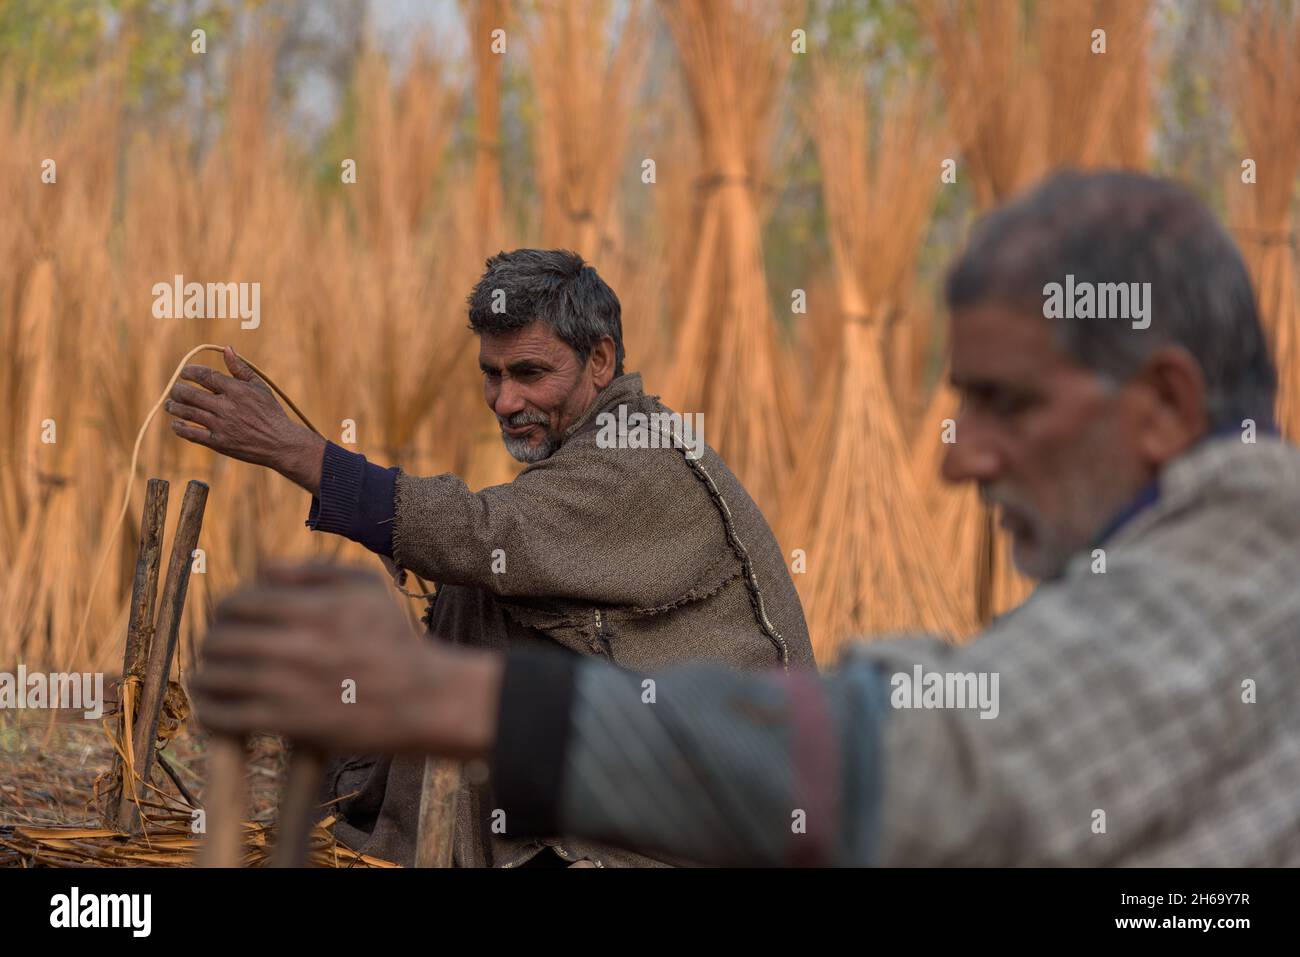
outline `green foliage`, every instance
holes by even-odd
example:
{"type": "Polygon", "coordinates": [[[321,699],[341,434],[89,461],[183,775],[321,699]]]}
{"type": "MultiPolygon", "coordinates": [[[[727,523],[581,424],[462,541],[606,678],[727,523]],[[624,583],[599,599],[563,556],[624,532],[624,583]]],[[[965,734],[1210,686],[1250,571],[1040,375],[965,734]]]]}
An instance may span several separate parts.
{"type": "Polygon", "coordinates": [[[97,61],[105,31],[105,5],[91,0],[7,0],[0,4],[0,63],[10,75],[17,77],[25,88],[37,89],[56,98],[69,98],[78,92],[88,76],[90,67],[97,61]]]}
{"type": "Polygon", "coordinates": [[[166,0],[8,0],[0,5],[0,64],[31,90],[53,100],[69,100],[94,81],[96,68],[114,62],[124,69],[125,92],[132,103],[158,109],[177,103],[184,94],[186,76],[200,55],[191,52],[191,30],[204,28],[210,44],[228,30],[238,12],[260,4],[235,0],[206,0],[182,5],[166,0]]]}

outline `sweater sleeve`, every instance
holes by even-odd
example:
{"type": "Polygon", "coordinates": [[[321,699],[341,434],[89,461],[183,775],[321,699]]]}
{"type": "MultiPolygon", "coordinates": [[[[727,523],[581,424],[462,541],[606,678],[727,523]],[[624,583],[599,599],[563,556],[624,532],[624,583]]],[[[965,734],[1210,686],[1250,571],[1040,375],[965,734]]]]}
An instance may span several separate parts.
{"type": "Polygon", "coordinates": [[[399,469],[381,467],[367,461],[363,455],[346,451],[332,442],[327,442],[322,463],[322,475],[319,497],[313,497],[306,524],[312,530],[339,534],[363,545],[375,553],[391,558],[393,554],[393,522],[395,503],[395,484],[399,469]]]}
{"type": "Polygon", "coordinates": [[[418,477],[403,473],[397,477],[393,556],[400,565],[431,581],[478,588],[505,598],[539,598],[614,605],[650,605],[672,601],[722,574],[723,564],[732,554],[707,494],[675,450],[601,450],[574,440],[558,453],[525,469],[511,482],[473,492],[454,474],[418,477]]]}
{"type": "Polygon", "coordinates": [[[498,798],[515,823],[535,833],[563,833],[707,864],[756,865],[868,865],[876,860],[882,788],[881,727],[887,708],[887,683],[872,664],[858,660],[827,679],[808,671],[749,676],[710,666],[687,667],[653,676],[631,675],[594,660],[515,654],[508,660],[494,761],[498,798]],[[554,712],[566,711],[568,720],[557,724],[554,712]],[[537,765],[563,761],[550,771],[537,765]],[[556,667],[569,673],[557,680],[556,667]]]}

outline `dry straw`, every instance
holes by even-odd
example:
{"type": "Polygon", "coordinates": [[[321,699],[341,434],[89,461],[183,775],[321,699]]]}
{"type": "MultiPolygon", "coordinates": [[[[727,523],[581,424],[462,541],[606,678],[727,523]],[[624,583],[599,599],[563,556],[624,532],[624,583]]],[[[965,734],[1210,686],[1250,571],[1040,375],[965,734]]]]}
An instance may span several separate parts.
{"type": "MultiPolygon", "coordinates": [[[[0,825],[0,866],[84,867],[190,867],[196,864],[203,837],[192,832],[193,815],[187,810],[178,810],[156,802],[141,802],[155,812],[152,816],[154,826],[147,835],[130,835],[101,827],[64,826],[0,825]]],[[[329,814],[313,825],[308,841],[308,866],[331,868],[392,868],[400,865],[359,853],[337,842],[332,831],[337,818],[329,814]]],[[[241,867],[267,867],[277,840],[276,827],[258,822],[243,822],[241,867]]]]}
{"type": "Polygon", "coordinates": [[[1250,3],[1237,25],[1231,88],[1245,156],[1255,161],[1256,181],[1248,185],[1241,181],[1241,171],[1235,171],[1227,189],[1235,230],[1253,279],[1263,320],[1270,336],[1279,372],[1277,423],[1291,439],[1300,438],[1300,301],[1296,279],[1297,242],[1294,209],[1297,174],[1300,170],[1300,12],[1287,13],[1274,4],[1250,3]]]}
{"type": "Polygon", "coordinates": [[[862,70],[825,68],[816,72],[809,119],[821,168],[838,292],[840,320],[835,364],[822,393],[794,475],[786,491],[783,518],[787,546],[806,548],[808,571],[796,577],[819,661],[830,662],[850,637],[921,629],[953,638],[969,631],[972,623],[961,611],[946,556],[936,549],[936,539],[908,462],[907,447],[885,371],[884,335],[891,316],[902,310],[937,191],[938,139],[927,118],[932,99],[923,88],[871,90],[865,98],[862,70]]]}
{"type": "Polygon", "coordinates": [[[56,124],[37,113],[30,94],[23,105],[13,85],[0,83],[0,139],[6,143],[0,166],[0,190],[7,214],[0,219],[0,249],[6,267],[0,271],[0,342],[4,347],[0,385],[7,413],[0,424],[1,503],[0,659],[38,661],[59,660],[75,630],[77,612],[87,597],[86,544],[99,539],[110,518],[102,505],[104,446],[99,440],[105,426],[99,371],[110,353],[100,347],[110,323],[105,302],[115,283],[110,255],[111,211],[103,201],[104,191],[112,185],[119,142],[119,103],[110,84],[104,83],[56,124]],[[44,185],[38,179],[44,157],[61,157],[57,185],[44,185]],[[82,492],[83,475],[94,483],[88,494],[82,492]],[[65,157],[77,156],[75,177],[65,157]]]}
{"type": "MultiPolygon", "coordinates": [[[[468,238],[475,203],[439,154],[457,117],[446,110],[453,91],[422,54],[395,88],[372,63],[358,85],[358,143],[341,155],[359,159],[357,184],[338,184],[322,203],[273,117],[270,56],[252,49],[238,56],[222,136],[202,150],[169,124],[140,128],[123,141],[113,76],[70,112],[0,90],[0,135],[12,160],[0,164],[0,189],[14,215],[0,219],[0,246],[10,267],[0,272],[0,340],[8,347],[0,364],[0,388],[16,412],[0,423],[0,455],[21,481],[0,483],[0,520],[6,545],[0,555],[0,658],[112,672],[120,665],[133,551],[128,541],[106,550],[137,428],[178,358],[200,341],[224,343],[268,361],[282,385],[337,442],[348,420],[356,426],[356,451],[423,475],[455,468],[480,486],[488,472],[514,474],[490,413],[483,405],[463,299],[482,267],[484,249],[468,238]],[[179,274],[188,282],[258,281],[262,289],[261,325],[251,330],[230,319],[160,319],[153,316],[152,287],[179,274]],[[90,600],[91,574],[102,553],[108,555],[86,628],[84,647],[72,657],[80,614],[90,600]],[[76,157],[61,163],[56,187],[38,183],[42,157],[76,157]],[[389,190],[366,212],[349,207],[355,190],[389,190]],[[40,422],[56,423],[57,443],[42,443],[40,422]],[[480,434],[495,456],[471,457],[480,434]]],[[[230,460],[153,428],[140,446],[147,473],[177,483],[196,477],[214,488],[203,533],[204,573],[192,576],[178,662],[186,663],[216,598],[253,573],[261,555],[373,560],[362,548],[337,537],[305,533],[308,496],[270,471],[230,460]]],[[[130,527],[138,527],[141,494],[130,499],[130,527]]]]}
{"type": "Polygon", "coordinates": [[[662,259],[646,229],[627,229],[627,190],[649,190],[641,180],[641,159],[629,153],[635,127],[643,125],[638,103],[649,54],[652,25],[647,4],[638,0],[621,8],[608,0],[539,0],[528,23],[528,57],[538,109],[533,135],[542,242],[546,247],[572,249],[593,265],[620,298],[628,370],[654,373],[663,350],[658,327],[660,292],[665,281],[662,259]]]}
{"type": "Polygon", "coordinates": [[[1141,168],[1147,166],[1151,97],[1148,63],[1149,3],[1144,0],[1087,0],[1071,3],[1040,3],[1033,28],[1041,94],[1045,101],[1045,164],[1047,169],[1065,166],[1141,168]]]}
{"type": "Polygon", "coordinates": [[[706,170],[692,273],[687,285],[686,310],[676,331],[675,364],[664,385],[665,399],[681,412],[704,412],[709,443],[722,454],[759,504],[770,509],[792,464],[795,405],[788,366],[769,307],[762,248],[760,192],[778,93],[791,57],[788,42],[791,4],[772,0],[744,3],[733,0],[664,0],[660,6],[672,32],[686,80],[706,170]]]}
{"type": "Polygon", "coordinates": [[[636,243],[627,250],[634,266],[633,286],[618,289],[625,316],[624,335],[628,358],[644,375],[647,388],[658,393],[674,364],[672,338],[688,308],[688,290],[696,265],[697,228],[704,198],[698,186],[703,181],[703,159],[691,111],[680,108],[687,100],[684,79],[678,70],[659,70],[652,73],[654,84],[646,84],[642,102],[637,107],[640,120],[630,142],[629,159],[634,161],[642,205],[637,210],[629,200],[627,208],[639,212],[639,222],[630,236],[636,243]],[[655,163],[653,187],[641,184],[647,158],[655,163]]]}
{"type": "Polygon", "coordinates": [[[504,0],[461,0],[461,7],[468,29],[474,77],[475,123],[476,136],[474,170],[474,221],[481,236],[490,237],[500,226],[504,202],[501,172],[502,156],[500,105],[504,59],[501,45],[509,42],[506,30],[507,6],[504,0]]]}
{"type": "Polygon", "coordinates": [[[648,50],[649,26],[642,3],[631,5],[625,22],[619,24],[612,50],[609,38],[615,27],[611,0],[539,0],[528,50],[538,108],[534,145],[537,179],[542,208],[542,240],[547,246],[571,249],[594,261],[613,250],[617,221],[614,207],[633,112],[632,107],[643,73],[648,50]]]}
{"type": "MultiPolygon", "coordinates": [[[[444,421],[457,421],[467,433],[451,468],[475,489],[511,481],[519,467],[503,450],[498,423],[481,400],[482,389],[473,340],[464,335],[463,309],[458,308],[480,274],[487,257],[515,244],[505,216],[501,100],[505,65],[510,54],[513,7],[504,0],[460,0],[468,36],[473,79],[474,121],[474,145],[472,206],[458,210],[454,190],[450,199],[456,226],[442,233],[438,255],[458,255],[449,248],[460,241],[471,255],[469,263],[453,266],[454,284],[447,292],[447,315],[455,315],[458,326],[447,342],[456,352],[451,375],[440,383],[448,400],[441,410],[444,421]]],[[[429,441],[438,443],[435,432],[429,441]]]]}

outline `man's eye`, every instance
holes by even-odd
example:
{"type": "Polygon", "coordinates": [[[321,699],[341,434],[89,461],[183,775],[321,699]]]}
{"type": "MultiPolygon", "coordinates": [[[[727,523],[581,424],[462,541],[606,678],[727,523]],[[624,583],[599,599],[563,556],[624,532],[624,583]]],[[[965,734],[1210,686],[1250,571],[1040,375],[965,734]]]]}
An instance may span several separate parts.
{"type": "Polygon", "coordinates": [[[986,413],[1002,417],[1010,417],[1022,413],[1034,404],[1034,397],[1026,393],[995,390],[972,390],[962,395],[962,408],[986,413]]]}
{"type": "Polygon", "coordinates": [[[1027,409],[1033,404],[1031,396],[1021,393],[1007,393],[998,395],[991,400],[990,405],[996,414],[1007,416],[1015,415],[1027,409]]]}

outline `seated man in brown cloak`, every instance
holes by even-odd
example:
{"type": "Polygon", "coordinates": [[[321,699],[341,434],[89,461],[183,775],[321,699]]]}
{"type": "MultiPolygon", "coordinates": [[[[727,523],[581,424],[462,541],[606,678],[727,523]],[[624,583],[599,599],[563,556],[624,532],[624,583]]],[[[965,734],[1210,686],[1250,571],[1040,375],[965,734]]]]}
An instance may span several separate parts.
{"type": "MultiPolygon", "coordinates": [[[[274,469],[313,494],[308,526],[360,542],[396,566],[439,585],[425,620],[431,635],[480,648],[503,649],[550,644],[643,672],[687,661],[712,661],[747,670],[814,662],[801,606],[774,535],[747,491],[701,436],[697,416],[675,416],[643,391],[640,374],[625,374],[619,299],[591,267],[568,251],[524,249],[495,255],[468,299],[470,327],[479,339],[485,398],[499,422],[506,449],[527,466],[512,482],[473,492],[454,474],[419,477],[371,463],[292,421],[252,370],[228,347],[225,358],[233,378],[201,366],[187,366],[166,404],[176,434],[234,458],[274,469]]],[[[353,794],[338,804],[337,838],[366,854],[413,864],[424,758],[401,756],[338,761],[329,774],[327,799],[353,794]]],[[[512,832],[493,810],[492,781],[472,776],[459,796],[454,858],[458,866],[540,866],[585,861],[601,866],[651,864],[653,860],[597,844],[512,832]]]]}

